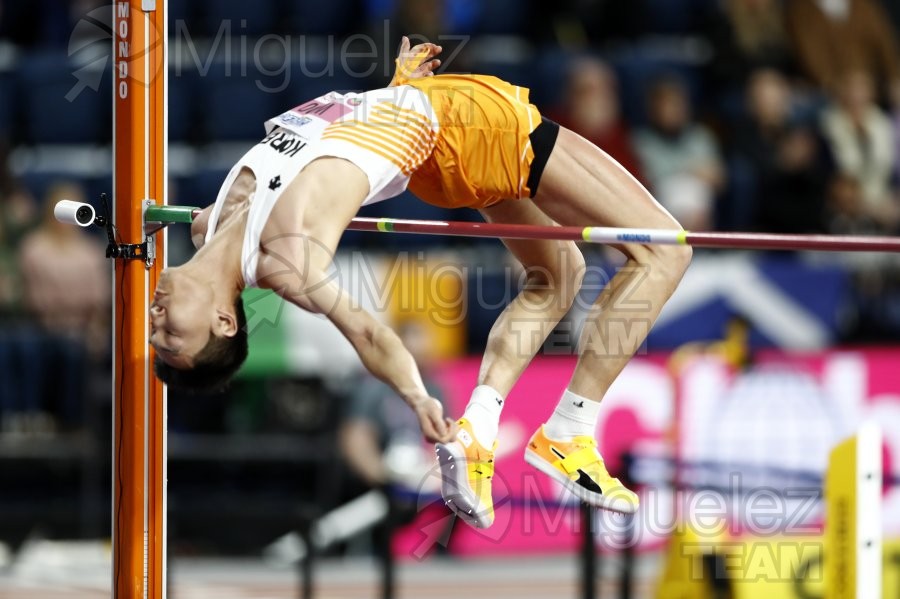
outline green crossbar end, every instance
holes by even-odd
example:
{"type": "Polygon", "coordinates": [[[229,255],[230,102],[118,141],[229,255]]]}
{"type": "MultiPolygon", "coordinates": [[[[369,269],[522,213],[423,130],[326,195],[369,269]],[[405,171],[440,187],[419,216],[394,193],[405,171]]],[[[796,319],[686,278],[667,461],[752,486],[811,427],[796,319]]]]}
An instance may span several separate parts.
{"type": "Polygon", "coordinates": [[[190,224],[193,220],[193,213],[198,208],[187,206],[155,205],[147,207],[144,213],[144,222],[161,223],[167,224],[174,223],[183,223],[190,224]]]}

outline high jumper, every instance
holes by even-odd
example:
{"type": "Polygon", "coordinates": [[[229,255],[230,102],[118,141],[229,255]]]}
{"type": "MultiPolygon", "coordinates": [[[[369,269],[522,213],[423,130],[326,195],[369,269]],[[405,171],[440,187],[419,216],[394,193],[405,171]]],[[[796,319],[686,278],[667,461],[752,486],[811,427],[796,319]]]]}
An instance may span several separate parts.
{"type": "MultiPolygon", "coordinates": [[[[649,229],[681,229],[678,224],[629,173],[603,151],[576,134],[542,117],[529,100],[529,91],[488,75],[434,75],[441,47],[427,43],[412,47],[404,36],[391,86],[362,93],[328,93],[266,122],[267,136],[233,166],[215,201],[194,220],[191,234],[198,251],[186,264],[162,272],[150,309],[151,341],[156,351],[156,375],[171,386],[195,389],[221,388],[245,361],[248,345],[241,291],[249,285],[272,290],[302,309],[327,316],[350,342],[369,371],[392,387],[416,412],[425,438],[435,443],[443,479],[442,494],[449,507],[474,526],[489,527],[494,518],[491,490],[499,418],[508,393],[546,338],[573,304],[584,274],[584,259],[574,241],[507,239],[503,242],[526,269],[527,283],[492,326],[476,386],[463,416],[456,423],[445,417],[440,403],[428,396],[413,358],[391,329],[360,308],[328,274],[338,242],[360,207],[393,197],[408,188],[423,201],[439,206],[477,208],[488,222],[542,226],[590,224],[649,229]]],[[[525,447],[525,461],[560,482],[586,503],[625,513],[637,511],[639,498],[608,473],[593,438],[601,399],[641,344],[691,261],[688,245],[656,245],[639,241],[614,245],[628,258],[592,306],[580,339],[578,364],[554,411],[525,447]],[[607,344],[609,332],[627,331],[624,344],[607,344]]]]}

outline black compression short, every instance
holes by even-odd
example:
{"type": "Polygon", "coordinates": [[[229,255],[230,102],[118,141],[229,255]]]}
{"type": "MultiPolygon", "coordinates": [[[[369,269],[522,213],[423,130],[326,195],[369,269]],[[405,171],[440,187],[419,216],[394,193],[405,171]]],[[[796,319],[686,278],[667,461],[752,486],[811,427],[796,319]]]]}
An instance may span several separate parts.
{"type": "Polygon", "coordinates": [[[533,160],[531,164],[527,185],[530,191],[530,197],[534,197],[536,193],[545,167],[556,142],[559,132],[560,126],[552,120],[542,117],[542,122],[533,130],[529,136],[534,154],[533,160]]]}

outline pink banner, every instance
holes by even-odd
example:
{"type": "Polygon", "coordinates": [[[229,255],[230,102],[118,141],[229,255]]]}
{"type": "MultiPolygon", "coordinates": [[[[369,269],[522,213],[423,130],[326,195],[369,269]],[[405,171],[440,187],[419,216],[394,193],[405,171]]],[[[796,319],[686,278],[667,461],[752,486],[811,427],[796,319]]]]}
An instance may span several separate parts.
{"type": "MultiPolygon", "coordinates": [[[[493,486],[496,516],[495,524],[487,530],[477,530],[459,522],[449,539],[449,549],[456,554],[495,554],[550,553],[573,550],[578,541],[581,524],[577,507],[555,482],[524,463],[523,456],[526,444],[533,432],[545,421],[556,405],[571,376],[576,363],[573,357],[545,357],[534,360],[508,398],[503,413],[493,486]]],[[[648,440],[659,443],[670,423],[672,399],[668,376],[657,360],[648,359],[632,365],[607,397],[599,428],[600,451],[608,458],[611,471],[619,468],[619,455],[635,443],[648,440]],[[658,408],[648,420],[632,408],[642,404],[641,395],[658,408]]],[[[444,531],[449,521],[446,510],[427,511],[397,539],[396,549],[400,554],[420,557],[426,549],[448,541],[444,531]]],[[[441,370],[444,387],[447,393],[450,413],[456,418],[461,414],[476,383],[480,362],[477,357],[446,363],[441,370]]]]}
{"type": "MultiPolygon", "coordinates": [[[[668,356],[641,357],[631,362],[604,398],[597,434],[599,446],[613,475],[622,477],[620,456],[627,451],[671,457],[676,453],[687,462],[716,461],[765,469],[771,467],[823,473],[830,448],[839,440],[852,434],[860,422],[873,419],[882,425],[885,441],[885,471],[900,476],[900,349],[875,349],[807,355],[760,353],[753,368],[737,372],[715,358],[701,357],[682,369],[676,382],[667,366],[668,356]]],[[[496,523],[488,530],[477,530],[458,522],[451,536],[446,533],[452,519],[440,504],[421,513],[419,520],[397,537],[398,554],[421,558],[437,544],[448,544],[451,552],[465,555],[569,552],[575,549],[581,525],[577,509],[563,505],[570,500],[558,485],[525,464],[522,457],[529,436],[548,417],[570,377],[576,361],[570,357],[539,357],[531,364],[508,399],[502,418],[494,490],[496,523]]],[[[670,488],[641,489],[642,507],[636,522],[640,549],[659,549],[676,525],[675,496],[670,488]]],[[[472,358],[447,363],[441,370],[452,416],[459,416],[476,381],[480,360],[472,358]]],[[[885,492],[885,534],[900,534],[900,491],[892,489],[885,492]]],[[[615,528],[615,521],[605,514],[604,527],[615,528]]]]}

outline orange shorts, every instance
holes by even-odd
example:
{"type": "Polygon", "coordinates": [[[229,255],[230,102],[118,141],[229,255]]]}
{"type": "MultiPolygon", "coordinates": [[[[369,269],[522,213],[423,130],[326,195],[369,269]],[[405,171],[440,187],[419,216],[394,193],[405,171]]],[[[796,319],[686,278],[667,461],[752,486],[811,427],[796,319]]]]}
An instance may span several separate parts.
{"type": "Polygon", "coordinates": [[[426,203],[449,208],[463,207],[482,208],[506,199],[528,198],[533,194],[527,184],[534,153],[529,135],[542,121],[536,106],[529,103],[529,89],[515,86],[492,76],[470,75],[440,75],[405,82],[427,94],[439,123],[439,129],[433,152],[412,174],[408,188],[426,203]]]}

